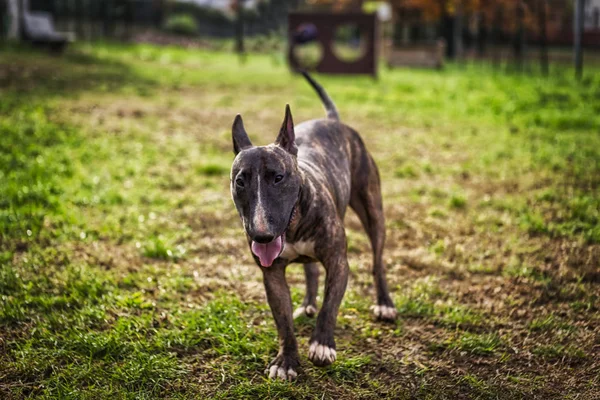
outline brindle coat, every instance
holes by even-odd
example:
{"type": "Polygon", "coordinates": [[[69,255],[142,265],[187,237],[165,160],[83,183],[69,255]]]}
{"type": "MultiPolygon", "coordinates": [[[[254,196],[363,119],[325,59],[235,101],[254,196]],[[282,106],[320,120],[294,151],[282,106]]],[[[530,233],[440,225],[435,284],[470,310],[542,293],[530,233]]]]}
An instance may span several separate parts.
{"type": "Polygon", "coordinates": [[[324,300],[310,342],[309,358],[317,367],[331,364],[336,358],[334,332],[339,307],[345,291],[348,279],[347,243],[343,222],[348,204],[357,213],[370,239],[373,252],[373,272],[377,293],[377,305],[373,308],[378,319],[395,320],[396,312],[387,287],[382,256],[385,237],[385,228],[378,169],[357,132],[340,121],[334,105],[322,88],[309,75],[304,75],[319,94],[327,110],[328,118],[305,122],[294,128],[288,105],[283,124],[275,144],[259,147],[252,146],[239,115],[235,119],[232,131],[235,158],[231,173],[231,193],[245,229],[248,242],[267,243],[284,234],[285,246],[270,267],[262,267],[256,254],[255,260],[262,270],[267,297],[277,326],[280,346],[279,353],[266,370],[271,378],[294,379],[299,362],[297,344],[293,329],[293,317],[302,314],[313,316],[317,308],[316,300],[319,271],[317,262],[321,262],[326,271],[324,300]],[[290,293],[285,277],[286,266],[292,262],[304,263],[307,291],[302,306],[293,313],[290,293]]]}

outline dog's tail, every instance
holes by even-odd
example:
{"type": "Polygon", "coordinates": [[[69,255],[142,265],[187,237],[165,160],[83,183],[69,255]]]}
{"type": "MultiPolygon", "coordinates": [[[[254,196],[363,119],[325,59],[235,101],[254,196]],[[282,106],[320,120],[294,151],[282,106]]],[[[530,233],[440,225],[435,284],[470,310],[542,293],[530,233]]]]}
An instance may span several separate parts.
{"type": "Polygon", "coordinates": [[[320,84],[315,81],[306,71],[300,71],[302,74],[315,90],[319,96],[327,112],[327,118],[337,120],[339,121],[340,119],[338,112],[334,103],[320,84]]]}

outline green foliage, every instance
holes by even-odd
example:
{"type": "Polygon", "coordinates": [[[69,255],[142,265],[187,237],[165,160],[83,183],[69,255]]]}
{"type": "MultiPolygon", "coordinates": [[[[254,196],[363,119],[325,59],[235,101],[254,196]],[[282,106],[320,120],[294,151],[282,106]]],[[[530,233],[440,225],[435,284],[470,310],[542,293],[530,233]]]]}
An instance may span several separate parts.
{"type": "Polygon", "coordinates": [[[189,36],[193,36],[197,35],[198,31],[197,22],[193,15],[186,14],[178,14],[169,16],[164,25],[164,30],[168,32],[180,35],[189,36]]]}
{"type": "Polygon", "coordinates": [[[216,23],[227,24],[231,24],[231,19],[220,10],[213,7],[207,7],[201,6],[192,2],[175,2],[170,5],[170,12],[174,15],[188,15],[193,17],[193,19],[210,21],[216,23]]]}

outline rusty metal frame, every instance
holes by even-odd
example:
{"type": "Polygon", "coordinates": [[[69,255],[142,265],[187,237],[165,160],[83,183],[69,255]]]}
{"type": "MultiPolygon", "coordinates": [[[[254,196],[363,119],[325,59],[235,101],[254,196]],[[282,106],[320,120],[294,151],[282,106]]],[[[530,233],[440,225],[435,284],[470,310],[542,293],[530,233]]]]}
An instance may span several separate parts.
{"type": "Polygon", "coordinates": [[[320,73],[343,74],[369,74],[373,76],[377,76],[377,48],[376,44],[377,34],[377,14],[351,13],[318,13],[296,12],[288,15],[288,61],[291,68],[296,71],[304,68],[296,58],[294,52],[295,44],[294,34],[302,24],[313,24],[317,29],[318,33],[316,41],[321,44],[323,51],[322,58],[313,69],[320,73]],[[364,53],[361,58],[351,62],[339,59],[335,54],[332,48],[335,30],[340,26],[348,24],[356,25],[360,31],[365,47],[364,53]]]}

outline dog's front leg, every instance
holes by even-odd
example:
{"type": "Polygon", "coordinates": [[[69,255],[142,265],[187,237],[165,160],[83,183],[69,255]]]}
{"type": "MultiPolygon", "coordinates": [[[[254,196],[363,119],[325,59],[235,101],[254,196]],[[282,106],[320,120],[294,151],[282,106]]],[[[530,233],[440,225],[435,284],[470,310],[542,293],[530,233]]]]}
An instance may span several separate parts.
{"type": "Polygon", "coordinates": [[[318,315],[316,327],[311,338],[309,350],[309,359],[317,366],[326,366],[334,362],[336,358],[336,347],[334,337],[334,333],[339,307],[346,289],[349,269],[344,245],[339,252],[322,262],[326,269],[325,290],[324,302],[321,310],[318,315]]]}
{"type": "Polygon", "coordinates": [[[275,359],[270,363],[265,372],[271,378],[277,378],[285,380],[293,380],[297,375],[297,371],[299,364],[299,360],[297,344],[293,329],[293,323],[292,304],[290,292],[285,277],[285,273],[286,263],[276,262],[270,267],[262,267],[264,282],[268,301],[277,326],[279,342],[279,352],[275,359]]]}

